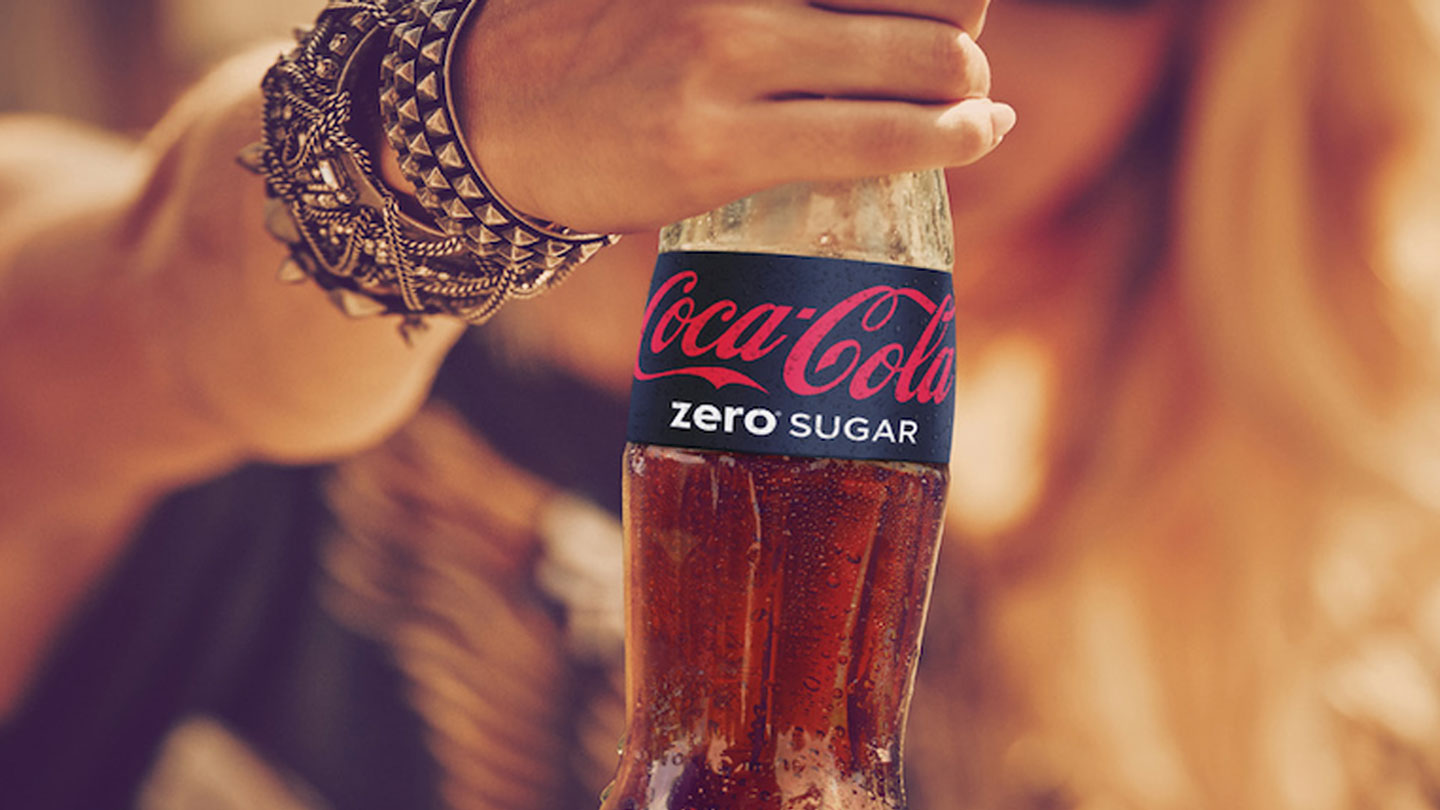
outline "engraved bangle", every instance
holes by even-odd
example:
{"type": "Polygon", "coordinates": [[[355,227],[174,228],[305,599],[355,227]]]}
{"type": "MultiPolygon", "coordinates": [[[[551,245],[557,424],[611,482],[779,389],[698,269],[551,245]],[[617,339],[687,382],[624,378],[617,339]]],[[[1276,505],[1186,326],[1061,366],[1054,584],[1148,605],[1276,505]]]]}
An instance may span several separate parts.
{"type": "Polygon", "coordinates": [[[380,105],[389,142],[400,155],[400,168],[416,188],[417,197],[445,234],[461,238],[482,259],[504,269],[508,294],[522,298],[541,291],[619,236],[583,233],[524,215],[505,203],[490,187],[458,129],[451,101],[454,97],[452,80],[456,33],[484,6],[483,0],[421,0],[402,7],[382,63],[380,105]]]}
{"type": "MultiPolygon", "coordinates": [[[[494,250],[480,251],[462,234],[453,233],[405,213],[399,200],[379,178],[370,150],[354,133],[379,132],[379,67],[389,35],[403,19],[413,19],[412,4],[393,0],[331,0],[312,29],[297,32],[298,45],[274,64],[261,84],[265,97],[264,140],[242,151],[240,162],[265,177],[268,196],[266,228],[291,248],[279,272],[283,281],[318,283],[344,313],[357,317],[381,314],[403,314],[402,333],[421,325],[423,315],[448,314],[479,324],[511,297],[533,294],[557,281],[565,269],[595,252],[574,250],[574,263],[536,273],[532,256],[494,250]]],[[[589,241],[609,244],[611,237],[597,237],[589,241]]]]}

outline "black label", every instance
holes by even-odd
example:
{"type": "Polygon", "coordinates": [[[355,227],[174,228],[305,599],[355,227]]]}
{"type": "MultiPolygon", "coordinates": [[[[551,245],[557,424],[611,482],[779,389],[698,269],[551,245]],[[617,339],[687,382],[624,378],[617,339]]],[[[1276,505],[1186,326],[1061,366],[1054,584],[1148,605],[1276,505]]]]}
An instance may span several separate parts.
{"type": "Polygon", "coordinates": [[[952,427],[955,348],[953,326],[955,312],[950,273],[917,268],[857,261],[751,253],[679,252],[659,256],[648,300],[632,386],[628,439],[632,442],[741,452],[835,458],[948,462],[952,427]]]}

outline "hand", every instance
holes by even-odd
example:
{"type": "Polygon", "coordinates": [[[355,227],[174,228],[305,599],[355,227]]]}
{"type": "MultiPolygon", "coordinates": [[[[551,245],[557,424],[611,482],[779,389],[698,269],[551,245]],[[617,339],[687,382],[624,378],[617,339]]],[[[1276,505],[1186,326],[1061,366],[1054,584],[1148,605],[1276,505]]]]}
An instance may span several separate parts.
{"type": "Polygon", "coordinates": [[[989,0],[834,0],[823,5],[790,0],[493,0],[459,32],[455,101],[460,128],[496,192],[520,211],[576,228],[605,232],[650,228],[709,209],[764,188],[799,180],[833,180],[968,163],[991,151],[1016,120],[1012,108],[988,100],[990,82],[988,60],[975,42],[989,0]]]}

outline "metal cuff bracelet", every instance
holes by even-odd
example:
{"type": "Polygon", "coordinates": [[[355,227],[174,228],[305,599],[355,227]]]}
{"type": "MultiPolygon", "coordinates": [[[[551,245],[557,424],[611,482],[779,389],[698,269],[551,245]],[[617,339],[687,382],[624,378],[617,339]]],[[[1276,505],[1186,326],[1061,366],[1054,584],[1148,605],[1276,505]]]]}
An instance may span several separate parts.
{"type": "Polygon", "coordinates": [[[422,315],[447,314],[480,324],[509,298],[531,296],[549,287],[617,236],[579,233],[526,217],[505,205],[486,184],[458,134],[449,107],[449,58],[454,36],[467,15],[484,3],[480,0],[444,0],[353,2],[331,0],[312,29],[298,33],[298,47],[280,58],[264,78],[264,140],[244,150],[240,162],[267,178],[267,230],[290,246],[290,256],[280,269],[282,281],[318,283],[347,315],[403,314],[405,328],[419,326],[422,315]],[[384,108],[387,134],[422,205],[434,217],[435,225],[404,213],[400,200],[380,180],[369,147],[356,136],[381,132],[380,109],[384,108]]]}

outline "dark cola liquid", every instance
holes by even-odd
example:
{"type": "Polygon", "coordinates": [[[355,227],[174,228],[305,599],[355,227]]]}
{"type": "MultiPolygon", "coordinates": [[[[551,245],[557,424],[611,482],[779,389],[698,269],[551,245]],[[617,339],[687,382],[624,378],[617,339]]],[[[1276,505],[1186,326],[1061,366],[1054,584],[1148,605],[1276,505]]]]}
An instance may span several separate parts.
{"type": "Polygon", "coordinates": [[[922,464],[735,454],[631,444],[625,454],[625,528],[627,540],[627,666],[628,730],[616,779],[607,794],[603,810],[745,808],[903,808],[900,753],[943,514],[948,475],[945,467],[922,464]]]}

